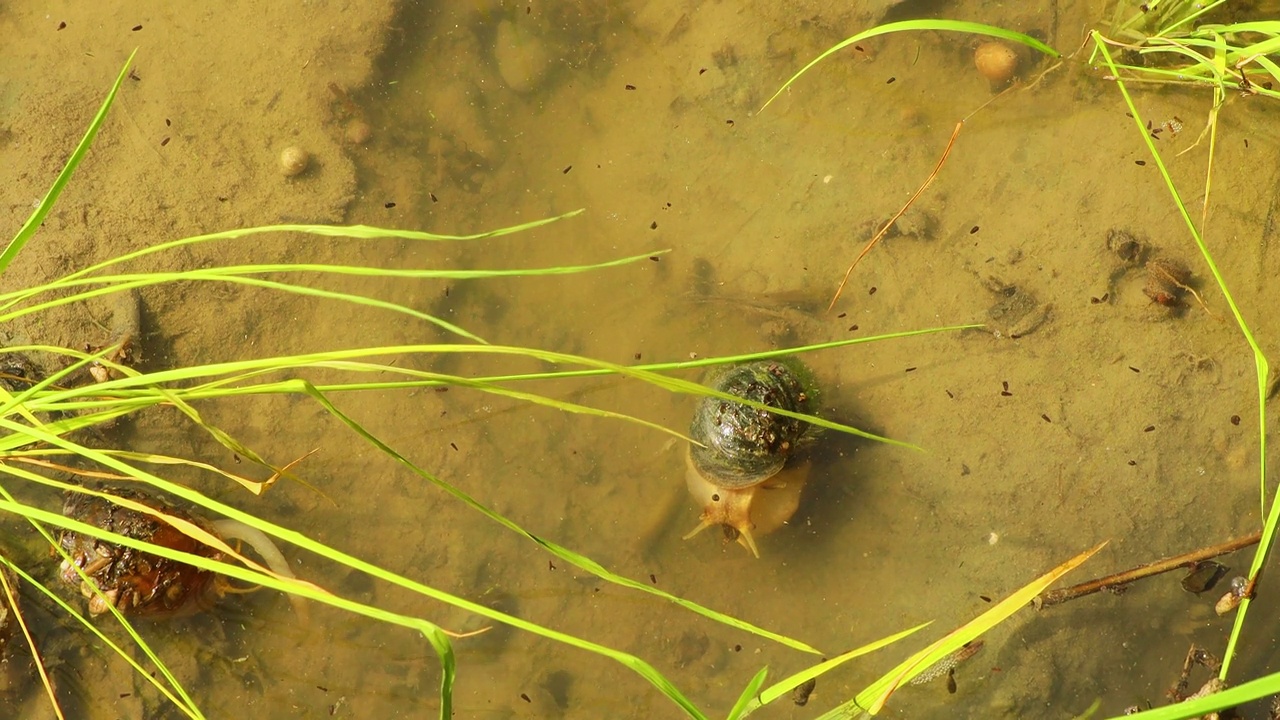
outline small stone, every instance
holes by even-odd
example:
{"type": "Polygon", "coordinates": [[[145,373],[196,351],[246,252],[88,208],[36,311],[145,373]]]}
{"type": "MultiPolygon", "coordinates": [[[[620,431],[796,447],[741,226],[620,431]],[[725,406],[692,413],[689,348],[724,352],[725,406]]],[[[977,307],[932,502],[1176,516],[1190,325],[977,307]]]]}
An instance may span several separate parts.
{"type": "Polygon", "coordinates": [[[495,41],[494,55],[499,73],[507,87],[518,93],[525,94],[537,88],[550,68],[550,56],[541,40],[532,33],[509,20],[505,20],[498,25],[495,41]]]}
{"type": "Polygon", "coordinates": [[[294,177],[306,171],[309,166],[311,158],[310,154],[305,150],[297,146],[289,146],[282,151],[279,159],[280,169],[282,174],[287,177],[294,177]]]}
{"type": "Polygon", "coordinates": [[[346,127],[345,132],[346,140],[350,143],[356,145],[365,145],[372,139],[372,129],[370,125],[363,120],[356,119],[349,122],[346,127]]]}

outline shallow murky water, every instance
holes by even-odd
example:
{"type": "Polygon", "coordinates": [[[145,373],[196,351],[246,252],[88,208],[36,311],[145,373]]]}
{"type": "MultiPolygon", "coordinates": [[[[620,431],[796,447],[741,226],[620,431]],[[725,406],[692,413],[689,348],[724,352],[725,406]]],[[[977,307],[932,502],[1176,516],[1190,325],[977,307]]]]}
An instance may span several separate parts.
{"type": "MultiPolygon", "coordinates": [[[[668,2],[410,3],[374,11],[320,3],[288,11],[241,7],[176,19],[162,3],[120,22],[105,11],[0,9],[0,31],[37,40],[0,54],[12,75],[0,79],[0,158],[16,171],[3,191],[6,227],[18,227],[135,41],[140,61],[92,154],[11,282],[31,282],[144,243],[239,225],[316,220],[471,233],[585,208],[583,215],[514,237],[455,243],[339,242],[289,236],[191,251],[147,266],[282,260],[447,268],[536,268],[671,251],[654,260],[582,275],[447,282],[304,278],[302,283],[367,294],[438,315],[496,344],[532,346],[625,364],[672,361],[974,322],[993,327],[881,341],[806,356],[823,387],[825,416],[921,447],[918,451],[828,433],[814,450],[815,474],[791,525],[761,539],[759,560],[710,532],[682,541],[699,516],[684,488],[683,449],[654,430],[461,390],[337,394],[336,405],[410,460],[527,529],[640,581],[835,653],[929,619],[936,623],[915,638],[826,675],[804,709],[783,701],[760,716],[809,718],[847,699],[909,653],[1078,552],[1109,539],[1073,582],[1249,533],[1258,525],[1256,425],[1251,357],[1111,84],[1073,58],[1035,84],[998,97],[972,67],[973,38],[927,32],[876,38],[819,66],[762,113],[757,110],[783,80],[824,48],[875,21],[835,3],[668,2]],[[1144,277],[1113,250],[1121,231],[1191,268],[1205,303],[1170,312],[1143,294],[1144,277]],[[846,266],[929,175],[963,118],[946,165],[890,235],[858,266],[833,311],[824,310],[846,266]],[[293,143],[312,150],[314,169],[289,181],[273,167],[278,150],[293,143]]],[[[208,419],[280,464],[319,447],[298,471],[316,489],[282,484],[261,502],[194,474],[176,479],[438,588],[646,659],[710,714],[723,714],[760,666],[776,681],[816,659],[703,619],[661,599],[612,586],[563,564],[380,454],[308,400],[277,399],[202,407],[208,419]]],[[[958,669],[955,695],[938,683],[903,690],[888,711],[898,717],[1074,717],[1100,697],[1104,714],[1164,699],[1191,641],[1221,651],[1230,623],[1168,576],[1036,613],[1028,609],[986,635],[986,648],[958,669]]],[[[212,718],[245,711],[256,716],[419,717],[435,708],[439,671],[431,647],[415,634],[317,608],[304,625],[278,596],[231,597],[210,615],[147,629],[212,718]]],[[[151,367],[337,348],[453,341],[431,325],[384,312],[245,289],[181,287],[144,294],[151,367]]],[[[633,673],[601,657],[513,630],[458,641],[458,717],[678,717],[678,709],[633,673]]],[[[1222,113],[1207,241],[1265,351],[1270,350],[1277,147],[1264,99],[1232,98],[1222,113]]],[[[1156,141],[1197,214],[1206,152],[1194,144],[1207,112],[1208,96],[1173,88],[1136,95],[1143,117],[1184,124],[1156,141]]],[[[685,430],[695,401],[621,379],[592,379],[520,388],[685,430]]],[[[59,683],[85,718],[136,714],[142,701],[126,669],[101,670],[103,650],[60,651],[59,683]]],[[[928,12],[1026,30],[1071,53],[1097,10],[1069,5],[1003,10],[950,2],[928,12]]],[[[468,631],[476,619],[303,556],[298,572],[341,594],[468,631]]],[[[159,410],[125,430],[133,446],[233,464],[231,453],[159,410]]],[[[396,365],[475,377],[547,366],[486,356],[404,354],[396,365]]],[[[1271,668],[1273,634],[1264,585],[1235,672],[1248,678],[1271,668]]],[[[86,318],[69,314],[54,341],[82,345],[86,318]]],[[[1028,80],[1051,65],[1023,57],[1028,80]]],[[[1224,561],[1243,573],[1246,553],[1224,561]]]]}

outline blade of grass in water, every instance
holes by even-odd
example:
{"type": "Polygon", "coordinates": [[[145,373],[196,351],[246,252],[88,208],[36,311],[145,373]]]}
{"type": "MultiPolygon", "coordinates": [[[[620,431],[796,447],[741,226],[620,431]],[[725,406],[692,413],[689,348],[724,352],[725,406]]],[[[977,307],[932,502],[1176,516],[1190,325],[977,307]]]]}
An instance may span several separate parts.
{"type": "MultiPolygon", "coordinates": [[[[1249,573],[1250,580],[1257,578],[1275,539],[1277,525],[1280,521],[1280,491],[1274,495],[1269,513],[1266,504],[1267,455],[1266,446],[1267,428],[1266,403],[1269,362],[1250,329],[1231,293],[1225,278],[1213,258],[1171,177],[1165,164],[1148,133],[1136,105],[1122,81],[1116,83],[1171,197],[1230,309],[1244,338],[1251,350],[1255,364],[1259,428],[1260,500],[1264,521],[1262,537],[1256,549],[1249,573]]],[[[1226,679],[1252,598],[1245,598],[1240,604],[1224,655],[1219,677],[1226,679]]],[[[1095,30],[1093,37],[1097,48],[1114,73],[1114,61],[1099,34],[1095,30]]]]}
{"type": "Polygon", "coordinates": [[[105,118],[123,81],[127,75],[129,67],[137,51],[135,48],[121,69],[106,98],[77,146],[47,192],[28,219],[10,242],[0,254],[0,276],[3,273],[39,228],[50,211],[74,172],[87,153],[105,118]]]}
{"type": "MultiPolygon", "coordinates": [[[[68,530],[165,557],[250,583],[297,595],[377,620],[415,629],[430,637],[447,638],[439,628],[425,619],[402,615],[359,603],[295,582],[288,582],[241,567],[147,543],[101,529],[55,513],[3,499],[0,503],[0,510],[33,519],[43,524],[68,530]]],[[[287,531],[285,539],[320,555],[417,593],[558,642],[614,659],[651,682],[693,717],[702,718],[702,714],[652,666],[634,656],[506,614],[394,574],[311,540],[294,531],[287,531]]],[[[196,502],[194,492],[131,468],[98,453],[85,452],[100,462],[117,466],[118,470],[199,505],[218,506],[206,497],[196,502]]],[[[283,529],[221,505],[229,512],[225,514],[264,531],[283,529]]],[[[12,474],[14,468],[3,468],[12,474]]]]}
{"type": "Polygon", "coordinates": [[[978,23],[963,21],[931,19],[901,21],[880,25],[850,37],[823,52],[788,79],[761,107],[762,111],[804,74],[821,61],[845,48],[872,37],[906,31],[946,31],[985,35],[1019,43],[1052,57],[1059,57],[1058,52],[1042,42],[1027,35],[997,27],[978,23]]]}
{"type": "Polygon", "coordinates": [[[863,712],[873,716],[880,712],[892,694],[901,686],[928,669],[935,663],[954,652],[1030,604],[1033,599],[1059,578],[1082,563],[1105,546],[1104,542],[1091,549],[1079,554],[1024,586],[974,619],[911,656],[859,693],[855,698],[820,716],[819,720],[843,720],[863,712]]]}

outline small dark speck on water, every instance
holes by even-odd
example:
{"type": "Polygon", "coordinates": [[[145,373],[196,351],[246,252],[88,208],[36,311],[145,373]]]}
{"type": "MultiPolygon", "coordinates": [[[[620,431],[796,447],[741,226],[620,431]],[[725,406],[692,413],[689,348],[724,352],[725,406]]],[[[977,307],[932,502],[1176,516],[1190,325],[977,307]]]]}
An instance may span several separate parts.
{"type": "Polygon", "coordinates": [[[891,77],[886,80],[886,84],[891,84],[895,82],[896,81],[896,77],[891,77]]]}
{"type": "Polygon", "coordinates": [[[969,232],[971,234],[975,234],[979,231],[980,227],[977,225],[973,225],[969,232]]]}
{"type": "Polygon", "coordinates": [[[1132,466],[1136,466],[1137,464],[1137,462],[1136,461],[1131,459],[1131,460],[1128,461],[1128,465],[1132,466]]]}
{"type": "Polygon", "coordinates": [[[1141,371],[1140,369],[1134,366],[1128,366],[1131,371],[1135,373],[1140,373],[1141,371]]]}
{"type": "Polygon", "coordinates": [[[636,86],[635,86],[631,84],[626,84],[625,87],[626,90],[632,91],[636,90],[636,86]]]}
{"type": "Polygon", "coordinates": [[[140,24],[135,26],[132,29],[132,31],[136,32],[141,30],[144,27],[140,24]]]}
{"type": "Polygon", "coordinates": [[[657,583],[656,575],[651,573],[649,577],[652,583],[656,585],[657,583]]]}
{"type": "Polygon", "coordinates": [[[1135,160],[1135,165],[1141,166],[1145,166],[1146,162],[1143,160],[1135,160]]]}
{"type": "Polygon", "coordinates": [[[459,450],[459,449],[456,443],[452,442],[451,441],[450,446],[455,451],[459,450]]]}
{"type": "Polygon", "coordinates": [[[433,193],[429,193],[429,196],[432,202],[438,202],[438,200],[437,196],[433,193]]]}
{"type": "Polygon", "coordinates": [[[868,295],[873,295],[877,292],[878,288],[875,286],[871,286],[868,292],[868,295]]]}
{"type": "Polygon", "coordinates": [[[385,203],[384,204],[384,208],[389,209],[395,208],[397,203],[393,202],[387,202],[385,203]]]}
{"type": "Polygon", "coordinates": [[[652,230],[656,230],[658,226],[658,224],[655,219],[655,221],[651,222],[650,229],[652,230]]]}
{"type": "Polygon", "coordinates": [[[528,695],[525,693],[521,693],[520,695],[521,699],[528,703],[532,702],[528,695]]]}
{"type": "Polygon", "coordinates": [[[1229,418],[1232,425],[1239,425],[1241,421],[1240,415],[1233,415],[1229,418]]]}
{"type": "Polygon", "coordinates": [[[1144,428],[1143,432],[1151,432],[1155,430],[1155,426],[1153,425],[1149,425],[1144,428]]]}
{"type": "Polygon", "coordinates": [[[67,24],[65,21],[61,21],[63,22],[59,22],[57,29],[59,31],[66,28],[67,24]]]}
{"type": "Polygon", "coordinates": [[[564,168],[563,167],[562,173],[564,174],[568,174],[571,170],[573,166],[569,165],[564,168]]]}

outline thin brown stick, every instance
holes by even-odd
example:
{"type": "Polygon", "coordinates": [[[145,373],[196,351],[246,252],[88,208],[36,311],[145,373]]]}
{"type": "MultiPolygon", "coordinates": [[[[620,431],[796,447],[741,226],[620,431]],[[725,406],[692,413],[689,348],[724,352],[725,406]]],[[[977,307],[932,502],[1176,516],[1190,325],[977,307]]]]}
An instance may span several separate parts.
{"type": "Polygon", "coordinates": [[[900,210],[886,222],[866,245],[847,269],[827,309],[831,310],[841,295],[854,269],[895,223],[916,201],[937,177],[951,152],[958,136],[966,121],[1017,85],[1008,88],[989,99],[957,123],[940,158],[930,174],[900,210]]]}
{"type": "Polygon", "coordinates": [[[1108,589],[1124,585],[1148,577],[1191,565],[1241,549],[1258,543],[1261,538],[1261,531],[1247,536],[1187,553],[1147,563],[1122,572],[1069,587],[1041,594],[1032,601],[1033,606],[1040,609],[1108,589]]]}
{"type": "Polygon", "coordinates": [[[947,159],[964,124],[963,120],[958,122],[942,154],[933,170],[907,202],[888,222],[884,224],[872,239],[867,243],[859,254],[847,269],[828,307],[828,312],[832,309],[842,293],[852,272],[860,262],[881,239],[894,224],[913,204],[936,178],[947,159]]]}

